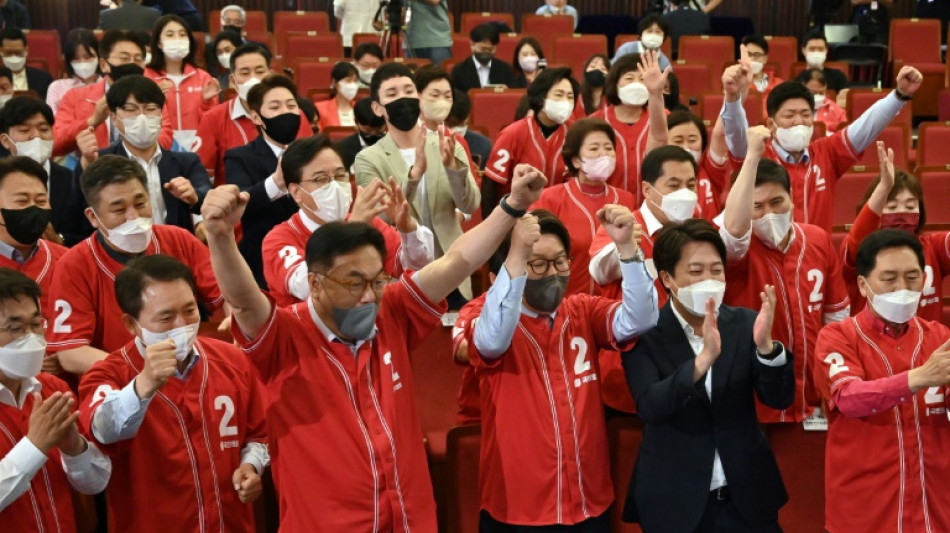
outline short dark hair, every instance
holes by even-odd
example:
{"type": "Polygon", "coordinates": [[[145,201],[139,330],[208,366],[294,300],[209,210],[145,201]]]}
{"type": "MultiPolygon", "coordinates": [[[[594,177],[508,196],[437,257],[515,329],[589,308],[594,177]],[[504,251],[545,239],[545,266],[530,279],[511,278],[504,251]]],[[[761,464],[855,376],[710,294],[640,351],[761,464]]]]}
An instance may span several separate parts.
{"type": "Polygon", "coordinates": [[[368,54],[378,58],[378,59],[383,60],[384,56],[382,49],[378,44],[370,42],[364,42],[353,49],[353,60],[357,61],[364,55],[368,54]]]}
{"type": "Polygon", "coordinates": [[[350,76],[355,76],[358,80],[359,76],[358,70],[352,63],[346,62],[337,62],[331,70],[331,78],[330,97],[334,99],[337,95],[337,89],[334,83],[339,82],[350,76]]]}
{"type": "Polygon", "coordinates": [[[814,97],[810,90],[803,84],[797,81],[786,81],[774,87],[767,97],[766,103],[767,113],[769,117],[774,117],[785,102],[795,99],[805,99],[813,112],[815,108],[814,101],[814,97]]]}
{"type": "MultiPolygon", "coordinates": [[[[754,187],[758,187],[767,184],[777,184],[787,193],[791,195],[790,177],[784,166],[770,159],[762,158],[757,165],[754,187]]],[[[737,173],[733,180],[733,184],[738,175],[737,173]]]]}
{"type": "Polygon", "coordinates": [[[640,19],[638,23],[638,33],[641,35],[648,29],[655,24],[659,26],[665,37],[670,36],[670,27],[666,20],[658,13],[649,13],[640,19]]]}
{"type": "Polygon", "coordinates": [[[235,50],[244,44],[242,37],[236,32],[229,29],[226,29],[219,32],[215,37],[212,44],[212,49],[216,57],[217,53],[217,47],[221,42],[226,41],[230,42],[235,48],[235,50]]]}
{"type": "Polygon", "coordinates": [[[198,302],[198,292],[193,272],[189,267],[178,259],[164,254],[152,254],[137,257],[128,262],[122,270],[115,276],[114,287],[115,297],[120,309],[134,319],[138,320],[143,306],[143,294],[150,285],[157,282],[172,282],[181,280],[187,283],[198,302]]]}
{"type": "Polygon", "coordinates": [[[0,41],[7,40],[18,40],[23,42],[24,46],[27,46],[28,44],[25,34],[23,30],[17,27],[13,26],[8,26],[0,31],[0,41]]]}
{"type": "Polygon", "coordinates": [[[405,64],[395,63],[387,63],[380,66],[373,75],[370,82],[370,96],[373,101],[379,102],[379,90],[382,83],[390,79],[400,77],[407,77],[414,82],[414,73],[405,64]]]}
{"type": "MultiPolygon", "coordinates": [[[[99,58],[99,42],[95,35],[91,30],[83,28],[76,28],[68,32],[64,45],[65,70],[70,77],[76,75],[71,64],[76,53],[80,48],[84,48],[86,52],[99,58]]],[[[98,62],[96,62],[98,73],[98,62]]]]}
{"type": "MultiPolygon", "coordinates": [[[[548,234],[554,235],[560,241],[564,248],[567,255],[571,256],[571,241],[569,232],[564,224],[553,212],[543,209],[536,209],[529,212],[533,215],[538,218],[541,235],[548,234]]],[[[497,274],[503,267],[510,250],[512,232],[510,231],[493,254],[489,259],[488,265],[491,272],[497,274]]]]}
{"type": "Polygon", "coordinates": [[[229,70],[233,73],[236,67],[236,60],[241,57],[247,55],[256,54],[261,56],[265,59],[265,63],[269,64],[271,60],[271,57],[268,51],[263,47],[255,43],[246,43],[241,45],[232,52],[229,62],[229,70]]]}
{"type": "Polygon", "coordinates": [[[319,118],[319,117],[314,101],[308,98],[299,96],[296,98],[298,106],[308,122],[312,124],[315,119],[319,118]]]}
{"type": "Polygon", "coordinates": [[[347,254],[366,246],[372,246],[379,254],[384,265],[386,261],[386,247],[384,238],[378,230],[367,224],[360,222],[347,222],[338,221],[328,223],[318,228],[308,239],[306,247],[306,261],[310,272],[329,270],[337,257],[347,254]]]}
{"type": "Polygon", "coordinates": [[[762,49],[765,54],[769,54],[769,45],[767,40],[764,36],[757,34],[751,34],[744,37],[741,42],[744,45],[753,44],[758,46],[762,49]]]}
{"type": "Polygon", "coordinates": [[[134,180],[138,181],[147,192],[148,188],[145,172],[141,165],[129,158],[113,155],[103,155],[98,158],[83,171],[80,177],[80,188],[89,206],[95,205],[102,190],[109,185],[124,183],[134,180]]]}
{"type": "Polygon", "coordinates": [[[807,47],[808,43],[813,40],[822,40],[826,48],[828,47],[827,39],[823,33],[817,31],[813,31],[805,34],[802,38],[801,42],[803,48],[807,47]]]}
{"type": "Polygon", "coordinates": [[[568,80],[571,84],[576,99],[579,94],[579,86],[576,80],[572,76],[571,69],[566,67],[557,67],[555,68],[547,68],[541,71],[532,83],[528,87],[526,92],[529,108],[536,114],[542,110],[548,93],[552,88],[563,80],[568,80]]]}
{"type": "Polygon", "coordinates": [[[521,49],[525,46],[529,46],[537,53],[539,60],[546,59],[540,43],[534,37],[524,37],[515,45],[512,62],[512,67],[516,75],[523,75],[523,70],[520,63],[519,57],[521,49]]]}
{"type": "Polygon", "coordinates": [[[654,264],[657,272],[665,271],[672,276],[678,263],[682,256],[682,250],[685,245],[694,242],[707,242],[715,248],[725,266],[727,259],[727,255],[725,245],[717,229],[709,222],[703,219],[690,219],[683,222],[666,224],[659,232],[655,240],[653,255],[654,264]]]}
{"type": "Polygon", "coordinates": [[[31,299],[36,303],[38,311],[42,312],[39,302],[41,294],[41,288],[34,280],[20,271],[4,267],[0,267],[0,306],[4,302],[10,300],[18,300],[23,297],[31,299]]]}
{"type": "MultiPolygon", "coordinates": [[[[900,169],[895,169],[894,184],[887,197],[888,202],[894,200],[898,195],[905,190],[911,193],[918,201],[919,217],[919,223],[915,233],[920,233],[926,223],[925,195],[924,196],[921,182],[917,176],[913,174],[900,169]]],[[[860,202],[856,208],[856,214],[863,208],[880,182],[880,175],[878,175],[869,184],[860,202]]]]}
{"type": "Polygon", "coordinates": [[[808,82],[813,80],[818,82],[822,85],[827,87],[827,80],[823,70],[816,68],[812,68],[805,71],[804,80],[802,83],[807,84],[808,82]]]}
{"type": "Polygon", "coordinates": [[[23,156],[9,156],[0,159],[0,187],[7,176],[13,173],[18,172],[35,178],[41,182],[46,189],[47,186],[48,175],[44,167],[29,157],[23,156]]]}
{"type": "Polygon", "coordinates": [[[604,89],[604,97],[610,105],[621,105],[622,103],[619,97],[618,81],[627,73],[633,71],[638,71],[642,57],[640,53],[633,53],[620,56],[611,66],[606,77],[604,89]]]}
{"type": "Polygon", "coordinates": [[[463,124],[469,116],[471,112],[471,101],[466,92],[456,89],[453,92],[453,104],[448,119],[445,121],[455,124],[463,124]]]}
{"type": "Polygon", "coordinates": [[[605,133],[613,144],[616,145],[616,136],[614,130],[607,122],[602,119],[596,118],[584,118],[576,122],[569,127],[562,147],[562,158],[566,166],[571,173],[576,175],[579,170],[575,165],[573,161],[573,157],[579,157],[584,142],[589,134],[599,131],[605,133]]]}
{"type": "Polygon", "coordinates": [[[915,235],[896,229],[881,229],[873,232],[862,241],[858,249],[855,262],[855,268],[858,275],[866,278],[876,266],[877,257],[881,251],[896,248],[909,248],[917,257],[921,270],[925,270],[925,258],[923,248],[919,240],[915,235]]]}
{"type": "Polygon", "coordinates": [[[136,101],[145,104],[156,104],[160,106],[164,106],[165,100],[164,94],[156,82],[144,76],[136,75],[123,77],[119,80],[112,84],[106,94],[106,99],[109,110],[114,113],[119,108],[126,104],[130,96],[134,96],[136,101]]]}
{"type": "Polygon", "coordinates": [[[448,81],[450,89],[454,91],[454,85],[448,73],[440,67],[433,65],[425,65],[416,70],[414,77],[414,82],[417,90],[420,94],[431,84],[440,80],[448,81]]]}
{"type": "Polygon", "coordinates": [[[296,99],[297,95],[297,89],[295,84],[287,77],[281,74],[271,73],[264,77],[261,82],[255,85],[248,91],[247,102],[251,110],[259,114],[266,94],[272,90],[279,88],[286,88],[296,99]]]}
{"type": "Polygon", "coordinates": [[[489,22],[485,22],[477,26],[470,31],[470,39],[472,43],[478,43],[484,41],[490,41],[493,45],[497,45],[500,41],[500,34],[497,26],[489,22]]]}
{"type": "Polygon", "coordinates": [[[13,73],[7,66],[0,65],[0,78],[6,78],[13,84],[13,73]]]}
{"type": "Polygon", "coordinates": [[[671,112],[667,117],[667,126],[669,131],[675,127],[687,123],[692,123],[697,127],[701,139],[702,151],[705,151],[708,145],[708,133],[706,127],[701,118],[687,110],[683,109],[679,109],[671,112]]]}
{"type": "Polygon", "coordinates": [[[288,184],[294,183],[299,184],[302,178],[302,169],[314,159],[318,154],[327,149],[333,150],[342,161],[342,156],[327,136],[318,134],[312,136],[301,138],[294,141],[287,147],[281,159],[281,168],[284,180],[288,184]]]}
{"type": "Polygon", "coordinates": [[[7,133],[15,126],[21,125],[36,115],[41,114],[52,127],[55,119],[51,107],[41,100],[32,96],[24,95],[20,96],[15,96],[8,101],[0,111],[0,132],[7,133]]]}
{"type": "Polygon", "coordinates": [[[353,105],[355,124],[367,126],[374,128],[380,128],[385,126],[385,119],[382,117],[375,114],[372,109],[372,100],[368,98],[361,98],[353,105]]]}
{"type": "Polygon", "coordinates": [[[115,45],[121,42],[130,42],[138,46],[143,56],[147,53],[143,42],[134,32],[126,30],[109,30],[104,34],[99,42],[99,46],[100,58],[107,59],[110,55],[115,45]]]}
{"type": "Polygon", "coordinates": [[[692,155],[680,146],[670,145],[666,145],[657,148],[651,151],[645,156],[641,165],[641,180],[654,185],[663,174],[663,167],[666,162],[688,162],[693,166],[694,173],[698,172],[696,162],[692,155]]]}
{"type": "Polygon", "coordinates": [[[161,17],[157,20],[151,33],[151,40],[150,44],[151,52],[151,60],[147,66],[157,72],[164,71],[166,67],[164,54],[159,45],[161,41],[161,33],[167,25],[174,22],[180,24],[185,30],[189,44],[189,51],[183,60],[183,64],[190,65],[196,68],[195,57],[197,49],[197,43],[193,33],[186,21],[178,15],[168,14],[161,17]]]}

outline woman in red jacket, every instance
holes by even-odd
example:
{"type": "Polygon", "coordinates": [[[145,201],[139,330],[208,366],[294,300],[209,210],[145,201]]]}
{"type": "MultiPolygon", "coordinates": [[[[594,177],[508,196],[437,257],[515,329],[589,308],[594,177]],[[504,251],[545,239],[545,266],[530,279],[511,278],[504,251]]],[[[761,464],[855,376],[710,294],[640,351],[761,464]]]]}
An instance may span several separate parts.
{"type": "Polygon", "coordinates": [[[186,22],[176,15],[165,15],[157,21],[152,31],[151,50],[151,59],[145,71],[145,75],[160,85],[166,97],[166,106],[171,117],[175,141],[182,150],[190,151],[195,143],[195,135],[201,115],[218,103],[218,95],[221,89],[216,79],[204,70],[198,68],[195,62],[197,47],[196,41],[186,22]]]}
{"type": "Polygon", "coordinates": [[[358,69],[352,64],[347,62],[340,62],[335,65],[331,73],[332,80],[331,99],[316,103],[316,107],[319,117],[318,126],[320,131],[324,131],[329,127],[342,126],[355,127],[353,108],[360,85],[358,69]]]}

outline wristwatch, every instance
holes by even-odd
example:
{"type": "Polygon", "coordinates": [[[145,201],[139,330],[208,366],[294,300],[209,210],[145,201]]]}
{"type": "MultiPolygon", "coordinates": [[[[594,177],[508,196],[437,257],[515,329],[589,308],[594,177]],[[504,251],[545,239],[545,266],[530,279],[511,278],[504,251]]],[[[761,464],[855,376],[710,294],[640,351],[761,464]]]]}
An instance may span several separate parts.
{"type": "Polygon", "coordinates": [[[499,203],[499,205],[504,212],[510,216],[514,218],[519,219],[523,217],[527,212],[527,210],[522,210],[516,209],[510,206],[506,201],[510,194],[505,194],[502,198],[499,203]]]}
{"type": "MultiPolygon", "coordinates": [[[[619,259],[621,263],[643,262],[645,260],[642,248],[638,247],[636,253],[632,257],[628,258],[621,258],[619,259]]],[[[619,257],[619,251],[618,254],[619,257]]]]}
{"type": "Polygon", "coordinates": [[[906,95],[902,93],[897,89],[895,87],[894,91],[895,95],[899,100],[904,101],[910,101],[914,98],[913,97],[912,95],[906,95]]]}

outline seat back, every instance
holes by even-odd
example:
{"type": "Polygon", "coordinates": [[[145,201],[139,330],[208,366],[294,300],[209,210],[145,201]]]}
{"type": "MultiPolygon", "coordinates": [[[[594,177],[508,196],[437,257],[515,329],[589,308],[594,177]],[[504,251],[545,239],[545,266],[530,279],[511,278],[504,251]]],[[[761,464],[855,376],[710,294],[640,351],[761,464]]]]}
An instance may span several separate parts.
{"type": "Polygon", "coordinates": [[[864,152],[857,164],[875,169],[879,167],[879,160],[876,147],[876,141],[883,141],[886,147],[894,150],[894,163],[896,168],[909,170],[909,159],[907,151],[907,139],[909,135],[904,124],[893,123],[884,129],[874,142],[872,142],[864,152]]]}
{"type": "MultiPolygon", "coordinates": [[[[890,93],[890,89],[866,89],[852,88],[848,93],[846,99],[846,106],[848,121],[852,122],[856,119],[877,101],[885,97],[890,93]]],[[[909,130],[912,126],[912,115],[911,108],[912,102],[908,102],[903,109],[892,122],[892,124],[902,123],[906,125],[909,130]]]]}
{"type": "Polygon", "coordinates": [[[673,65],[673,69],[679,82],[680,98],[681,102],[687,102],[692,98],[698,98],[704,93],[708,92],[712,88],[720,87],[721,83],[714,83],[711,79],[711,69],[709,63],[696,61],[676,60],[673,65]]]}
{"type": "Polygon", "coordinates": [[[679,39],[679,58],[688,61],[704,61],[714,65],[735,62],[735,41],[731,36],[685,35],[679,39]]]}
{"type": "Polygon", "coordinates": [[[512,13],[500,12],[467,12],[461,14],[460,24],[460,28],[459,32],[467,37],[472,29],[482,24],[490,22],[500,22],[505,24],[513,31],[516,29],[514,16],[512,13]]]}
{"type": "Polygon", "coordinates": [[[612,533],[638,533],[642,530],[635,524],[624,523],[621,519],[629,485],[636,461],[643,435],[643,425],[638,418],[631,416],[620,416],[611,418],[607,422],[607,433],[610,458],[611,477],[615,496],[615,503],[610,509],[612,533]]]}
{"type": "Polygon", "coordinates": [[[575,77],[582,76],[584,64],[593,54],[607,54],[607,41],[605,35],[587,35],[576,34],[567,36],[559,36],[554,39],[554,47],[551,61],[569,64],[575,77]]]}
{"type": "Polygon", "coordinates": [[[574,20],[573,16],[567,15],[548,15],[526,14],[521,17],[521,32],[529,34],[548,34],[555,35],[572,34],[574,31],[574,20]]]}
{"type": "Polygon", "coordinates": [[[917,167],[923,167],[942,166],[950,164],[950,129],[950,122],[924,122],[919,125],[918,134],[917,167]]]}
{"type": "Polygon", "coordinates": [[[339,58],[320,57],[318,58],[301,58],[292,62],[297,87],[301,93],[305,93],[309,90],[315,88],[329,88],[332,84],[332,71],[337,62],[346,60],[339,58]]]}
{"type": "MultiPolygon", "coordinates": [[[[807,62],[796,62],[791,65],[787,80],[793,80],[802,72],[809,68],[807,62]]],[[[840,61],[828,61],[824,64],[824,68],[832,68],[838,70],[843,73],[846,77],[850,77],[849,67],[848,63],[840,61]]]]}
{"type": "Polygon", "coordinates": [[[765,38],[769,45],[769,52],[768,54],[769,62],[776,63],[780,67],[775,74],[784,79],[789,79],[790,76],[789,71],[793,63],[798,62],[799,52],[799,47],[797,38],[793,36],[766,36],[765,38]]]}
{"type": "Polygon", "coordinates": [[[467,34],[455,33],[452,36],[452,59],[459,61],[463,60],[472,54],[472,50],[470,38],[467,34]]]}
{"type": "Polygon", "coordinates": [[[869,185],[878,175],[877,170],[870,170],[866,167],[857,166],[840,177],[835,186],[835,200],[833,226],[852,224],[856,217],[856,208],[869,185]]]}
{"type": "MultiPolygon", "coordinates": [[[[926,212],[927,224],[950,224],[950,209],[943,208],[941,202],[950,197],[950,164],[941,166],[931,166],[919,168],[915,174],[920,178],[926,199],[936,199],[930,203],[926,212]]],[[[944,296],[950,295],[950,291],[944,290],[944,296]]],[[[950,276],[944,278],[945,283],[950,276]]]]}
{"type": "Polygon", "coordinates": [[[473,89],[468,92],[471,102],[471,111],[470,120],[471,124],[485,127],[489,132],[489,136],[493,140],[503,128],[512,123],[519,103],[526,93],[525,89],[486,88],[488,89],[473,89]]]}
{"type": "MultiPolygon", "coordinates": [[[[500,40],[496,50],[495,56],[503,61],[511,63],[513,66],[517,66],[517,60],[514,56],[516,46],[525,35],[518,33],[504,33],[500,35],[500,40]]],[[[550,51],[545,50],[542,44],[542,50],[546,53],[550,53],[550,51]]]]}
{"type": "Polygon", "coordinates": [[[274,14],[274,31],[277,35],[287,32],[330,32],[330,23],[328,14],[323,11],[276,11],[274,14]]]}
{"type": "Polygon", "coordinates": [[[315,31],[305,33],[292,33],[279,35],[278,38],[284,40],[282,55],[285,63],[292,63],[294,59],[305,57],[343,57],[342,36],[338,33],[317,34],[315,31]]]}
{"type": "Polygon", "coordinates": [[[379,45],[381,39],[380,35],[373,33],[355,33],[352,38],[352,43],[353,49],[364,43],[373,43],[379,45]]]}
{"type": "Polygon", "coordinates": [[[447,533],[478,533],[480,504],[479,481],[481,428],[477,425],[453,427],[448,433],[446,459],[448,474],[446,521],[447,533]]]}
{"type": "Polygon", "coordinates": [[[915,18],[905,19],[893,18],[890,23],[889,44],[888,49],[890,61],[901,60],[908,64],[921,63],[941,63],[940,53],[941,41],[941,22],[936,19],[929,19],[915,18]]]}
{"type": "Polygon", "coordinates": [[[62,49],[59,34],[56,30],[24,30],[29,50],[29,56],[44,59],[46,62],[48,70],[54,79],[59,78],[63,68],[62,49]]]}
{"type": "MultiPolygon", "coordinates": [[[[719,116],[723,104],[724,96],[720,91],[713,93],[705,93],[701,95],[699,100],[700,108],[700,115],[705,125],[712,127],[719,116]]],[[[743,101],[743,107],[745,111],[748,123],[751,125],[756,125],[762,123],[764,119],[762,97],[761,93],[749,93],[743,101]]]]}
{"type": "MultiPolygon", "coordinates": [[[[245,25],[243,29],[246,32],[265,32],[269,31],[266,12],[262,10],[245,10],[245,25]]],[[[212,10],[209,14],[208,26],[210,34],[215,35],[221,31],[221,25],[220,10],[212,10]]]]}

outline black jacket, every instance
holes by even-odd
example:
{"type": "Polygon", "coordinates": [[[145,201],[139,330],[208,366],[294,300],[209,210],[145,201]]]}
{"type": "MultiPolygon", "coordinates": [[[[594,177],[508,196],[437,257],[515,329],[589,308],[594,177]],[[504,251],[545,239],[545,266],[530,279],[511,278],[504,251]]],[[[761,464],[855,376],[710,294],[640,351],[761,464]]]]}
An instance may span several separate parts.
{"type": "Polygon", "coordinates": [[[341,154],[345,168],[349,170],[353,165],[356,155],[364,148],[358,132],[344,138],[337,143],[337,147],[341,154]]]}
{"type": "MultiPolygon", "coordinates": [[[[472,56],[471,55],[452,69],[451,77],[454,88],[467,93],[470,89],[481,88],[480,78],[479,78],[475,61],[472,56]]],[[[516,83],[514,74],[511,65],[495,57],[490,63],[489,78],[489,84],[498,84],[513,87],[516,83]]]]}
{"type": "Polygon", "coordinates": [[[260,287],[266,288],[261,251],[262,241],[269,231],[278,224],[285,221],[297,211],[297,205],[288,194],[274,201],[269,200],[265,187],[265,180],[276,171],[278,160],[273,151],[261,134],[249,144],[231,149],[226,152],[224,161],[227,179],[227,183],[237,185],[241,191],[250,192],[250,199],[242,219],[243,237],[239,244],[239,249],[255,276],[260,287]]]}
{"type": "Polygon", "coordinates": [[[126,30],[151,32],[156,22],[163,14],[155,8],[141,5],[135,0],[124,0],[118,8],[101,10],[99,14],[98,28],[104,30],[126,30]]]}
{"type": "Polygon", "coordinates": [[[669,303],[661,309],[657,327],[640,337],[634,349],[621,355],[627,380],[636,402],[638,416],[644,421],[644,434],[624,508],[624,521],[640,522],[645,532],[692,532],[701,518],[709,496],[714,454],[718,450],[731,494],[737,510],[750,526],[759,527],[777,523],[777,511],[788,499],[773,453],[757,421],[753,392],[766,405],[779,409],[788,407],[793,401],[795,382],[793,356],[786,350],[786,365],[772,368],[759,362],[753,340],[753,329],[756,313],[749,309],[721,306],[718,319],[722,353],[712,366],[712,403],[704,389],[705,378],[693,383],[694,352],[669,303]]]}
{"type": "Polygon", "coordinates": [[[0,22],[0,27],[5,28],[12,28],[31,29],[31,22],[28,8],[18,0],[7,0],[7,4],[0,8],[0,18],[2,18],[2,22],[0,22]]]}
{"type": "Polygon", "coordinates": [[[71,170],[65,167],[50,161],[49,188],[48,192],[50,204],[52,209],[51,220],[53,227],[63,238],[65,246],[72,246],[85,239],[95,230],[84,214],[86,203],[79,186],[78,175],[71,170]]]}
{"type": "Polygon", "coordinates": [[[44,102],[46,99],[48,88],[53,83],[53,78],[48,71],[28,66],[26,66],[26,74],[28,89],[35,91],[44,102]]]}

